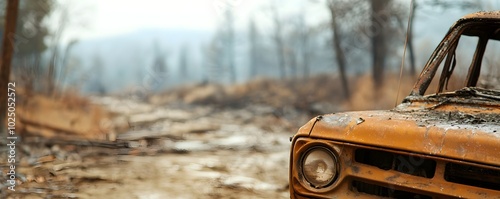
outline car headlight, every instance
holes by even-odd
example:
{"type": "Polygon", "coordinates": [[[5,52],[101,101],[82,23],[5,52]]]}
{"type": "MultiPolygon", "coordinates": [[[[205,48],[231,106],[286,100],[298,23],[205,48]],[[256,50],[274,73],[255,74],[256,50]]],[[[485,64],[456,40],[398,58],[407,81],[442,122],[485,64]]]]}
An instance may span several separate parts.
{"type": "Polygon", "coordinates": [[[323,188],[330,185],[336,179],[338,172],[337,158],[334,153],[330,150],[324,147],[314,147],[307,151],[302,157],[302,173],[307,181],[315,188],[323,188]]]}

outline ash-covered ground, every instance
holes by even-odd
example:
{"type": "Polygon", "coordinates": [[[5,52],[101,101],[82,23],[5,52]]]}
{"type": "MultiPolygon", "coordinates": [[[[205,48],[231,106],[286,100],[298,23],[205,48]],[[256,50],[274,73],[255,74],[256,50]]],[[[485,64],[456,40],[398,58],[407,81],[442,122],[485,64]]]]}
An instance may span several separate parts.
{"type": "Polygon", "coordinates": [[[270,106],[254,105],[236,109],[215,108],[203,105],[154,105],[130,99],[123,100],[116,97],[92,97],[92,103],[103,107],[114,116],[102,124],[107,127],[124,131],[106,135],[110,141],[86,144],[84,139],[57,143],[50,139],[35,139],[27,136],[19,147],[19,163],[17,169],[17,184],[15,192],[5,191],[8,184],[3,182],[2,192],[4,198],[289,198],[288,181],[289,137],[293,135],[299,126],[309,120],[309,115],[292,108],[277,109],[270,106]],[[110,142],[117,144],[109,146],[110,142]]]}

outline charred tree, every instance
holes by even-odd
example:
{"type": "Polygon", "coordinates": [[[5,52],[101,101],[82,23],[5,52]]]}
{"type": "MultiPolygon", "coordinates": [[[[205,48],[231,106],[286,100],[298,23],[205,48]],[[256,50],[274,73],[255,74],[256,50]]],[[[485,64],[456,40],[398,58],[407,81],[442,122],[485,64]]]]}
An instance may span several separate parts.
{"type": "Polygon", "coordinates": [[[59,45],[61,42],[61,38],[68,24],[69,14],[70,14],[68,8],[63,6],[61,12],[61,16],[59,19],[57,31],[55,32],[53,41],[52,42],[53,45],[51,58],[48,66],[47,83],[47,93],[49,96],[53,94],[55,89],[56,89],[57,84],[56,79],[57,81],[57,71],[59,66],[58,62],[60,54],[59,45]]]}
{"type": "Polygon", "coordinates": [[[92,63],[92,73],[90,87],[91,91],[92,91],[100,95],[104,95],[106,93],[106,89],[104,81],[104,63],[99,53],[96,53],[93,58],[92,63]]]}
{"type": "Polygon", "coordinates": [[[385,29],[388,18],[386,14],[384,13],[387,8],[389,1],[387,0],[371,0],[371,15],[370,19],[371,23],[371,29],[372,59],[372,73],[374,82],[375,90],[381,87],[383,83],[383,78],[385,70],[386,59],[387,51],[386,30],[385,29]]]}
{"type": "Polygon", "coordinates": [[[252,78],[258,75],[259,71],[260,63],[259,65],[257,61],[258,57],[258,41],[257,43],[258,38],[258,34],[256,25],[254,21],[255,20],[251,20],[249,24],[249,51],[249,57],[250,73],[250,77],[252,78]]]}
{"type": "Polygon", "coordinates": [[[287,59],[290,70],[289,74],[291,75],[289,76],[295,78],[297,75],[297,70],[298,66],[297,61],[297,55],[298,55],[295,49],[290,47],[288,48],[286,48],[285,54],[287,59]]]}
{"type": "Polygon", "coordinates": [[[415,55],[413,43],[413,28],[414,20],[416,5],[415,1],[413,1],[414,5],[413,5],[410,17],[409,26],[410,26],[408,34],[408,38],[407,45],[410,61],[410,74],[413,78],[416,74],[416,70],[415,55]]]}
{"type": "Polygon", "coordinates": [[[230,78],[230,82],[235,84],[236,80],[235,57],[235,40],[234,21],[234,17],[231,9],[229,7],[226,11],[225,15],[227,27],[226,28],[226,35],[225,44],[226,48],[225,49],[227,52],[227,64],[229,72],[230,78]]]}
{"type": "Polygon", "coordinates": [[[284,49],[284,45],[283,30],[282,31],[283,26],[282,22],[279,16],[278,9],[277,11],[276,5],[273,4],[271,7],[271,12],[274,24],[273,40],[274,42],[277,55],[278,59],[279,74],[281,79],[284,79],[286,76],[286,62],[284,49]]]}
{"type": "Polygon", "coordinates": [[[301,66],[304,79],[305,78],[309,77],[310,69],[311,54],[310,49],[310,39],[311,33],[312,31],[307,26],[305,22],[304,16],[304,12],[305,11],[301,10],[298,20],[299,41],[299,47],[302,61],[301,66]]]}
{"type": "Polygon", "coordinates": [[[331,16],[330,25],[332,32],[332,43],[335,54],[336,59],[339,70],[341,81],[343,93],[345,99],[350,99],[350,94],[346,72],[346,59],[344,51],[341,44],[342,41],[341,37],[342,38],[339,26],[338,27],[337,15],[334,3],[332,1],[328,1],[328,8],[330,12],[330,18],[331,16]]]}
{"type": "Polygon", "coordinates": [[[187,45],[183,45],[180,51],[179,56],[179,66],[180,76],[184,78],[187,78],[188,76],[189,67],[188,58],[188,49],[187,45]]]}
{"type": "Polygon", "coordinates": [[[69,72],[69,60],[71,56],[71,51],[75,44],[77,44],[78,41],[77,40],[73,40],[69,42],[69,43],[66,47],[64,52],[64,56],[62,59],[62,66],[65,66],[59,69],[59,79],[58,81],[61,85],[61,91],[63,91],[64,90],[62,86],[63,86],[67,76],[69,72]]]}
{"type": "MultiPolygon", "coordinates": [[[[14,50],[14,38],[16,27],[17,18],[18,12],[19,0],[7,0],[6,12],[5,25],[3,36],[2,45],[2,57],[0,71],[0,90],[3,92],[7,92],[10,75],[11,67],[11,63],[14,50]]],[[[7,95],[2,93],[0,96],[0,132],[5,130],[4,126],[7,107],[7,95]]]]}
{"type": "Polygon", "coordinates": [[[159,45],[159,42],[155,41],[153,45],[154,54],[153,61],[151,68],[153,73],[151,81],[149,86],[151,86],[153,91],[158,91],[164,88],[166,80],[168,77],[168,65],[166,60],[167,58],[166,53],[164,53],[164,52],[159,45]]]}

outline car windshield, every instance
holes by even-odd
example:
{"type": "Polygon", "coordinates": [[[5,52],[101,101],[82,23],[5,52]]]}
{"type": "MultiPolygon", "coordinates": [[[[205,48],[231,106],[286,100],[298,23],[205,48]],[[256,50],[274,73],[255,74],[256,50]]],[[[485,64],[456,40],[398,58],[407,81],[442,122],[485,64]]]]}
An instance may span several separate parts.
{"type": "MultiPolygon", "coordinates": [[[[431,84],[425,92],[426,95],[432,94],[447,93],[456,91],[459,93],[465,89],[476,87],[482,90],[497,90],[497,92],[490,93],[500,98],[499,92],[500,88],[500,56],[500,41],[495,37],[500,33],[500,29],[490,28],[487,32],[485,27],[479,28],[475,27],[470,30],[466,29],[454,45],[451,45],[450,49],[446,56],[440,63],[439,69],[433,79],[431,84]]],[[[477,89],[468,89],[472,91],[477,89]]]]}

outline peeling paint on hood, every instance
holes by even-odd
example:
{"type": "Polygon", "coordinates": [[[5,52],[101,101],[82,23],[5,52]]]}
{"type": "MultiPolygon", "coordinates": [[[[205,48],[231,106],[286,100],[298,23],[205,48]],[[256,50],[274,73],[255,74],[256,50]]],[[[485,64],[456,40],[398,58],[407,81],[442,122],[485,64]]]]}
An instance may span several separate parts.
{"type": "Polygon", "coordinates": [[[491,165],[500,166],[500,158],[498,154],[500,150],[500,108],[491,108],[487,110],[483,107],[462,107],[455,104],[448,104],[432,110],[425,109],[433,104],[425,104],[415,103],[405,105],[389,111],[363,111],[324,115],[322,120],[317,122],[312,130],[310,137],[340,141],[391,149],[455,159],[491,165]],[[363,118],[363,122],[359,124],[359,118],[363,118]]]}

